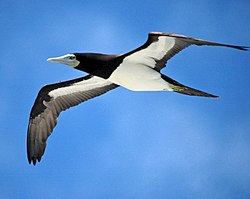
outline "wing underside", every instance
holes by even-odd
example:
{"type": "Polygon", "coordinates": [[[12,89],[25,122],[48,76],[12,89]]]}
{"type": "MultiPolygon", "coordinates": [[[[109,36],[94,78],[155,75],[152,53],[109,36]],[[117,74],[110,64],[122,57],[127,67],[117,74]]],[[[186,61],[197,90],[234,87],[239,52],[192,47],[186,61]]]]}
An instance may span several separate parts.
{"type": "Polygon", "coordinates": [[[143,45],[136,49],[123,55],[127,60],[132,63],[134,62],[143,64],[155,69],[155,70],[159,71],[164,68],[168,60],[181,51],[191,45],[198,45],[219,46],[233,48],[240,50],[247,50],[249,47],[232,45],[220,43],[204,40],[198,39],[177,34],[157,32],[150,32],[147,41],[143,45]]]}
{"type": "Polygon", "coordinates": [[[72,80],[49,85],[43,87],[39,92],[31,111],[30,116],[28,128],[27,139],[27,150],[28,160],[30,164],[32,161],[35,166],[37,160],[40,161],[46,147],[47,140],[57,123],[57,119],[60,113],[61,112],[69,108],[77,105],[83,102],[103,94],[119,86],[99,77],[89,75],[84,77],[72,80]]]}

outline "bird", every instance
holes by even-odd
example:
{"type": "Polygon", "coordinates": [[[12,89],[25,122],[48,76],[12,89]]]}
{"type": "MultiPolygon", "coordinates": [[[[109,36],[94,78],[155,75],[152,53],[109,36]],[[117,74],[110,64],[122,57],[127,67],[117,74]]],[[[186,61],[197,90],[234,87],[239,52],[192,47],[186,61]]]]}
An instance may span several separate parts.
{"type": "Polygon", "coordinates": [[[47,59],[47,61],[67,65],[73,68],[87,73],[87,75],[82,77],[66,81],[43,86],[38,93],[30,113],[27,134],[27,155],[29,164],[36,165],[36,161],[40,162],[46,147],[48,138],[57,124],[57,120],[61,112],[88,100],[101,95],[120,86],[132,91],[172,91],[187,95],[216,98],[218,96],[201,91],[184,85],[161,73],[161,69],[165,67],[168,61],[179,52],[191,45],[203,46],[201,45],[227,47],[245,51],[250,47],[232,45],[214,42],[190,37],[183,35],[173,33],[157,32],[150,32],[145,43],[139,47],[133,50],[123,54],[112,54],[112,55],[97,53],[71,53],[61,56],[47,59]]]}

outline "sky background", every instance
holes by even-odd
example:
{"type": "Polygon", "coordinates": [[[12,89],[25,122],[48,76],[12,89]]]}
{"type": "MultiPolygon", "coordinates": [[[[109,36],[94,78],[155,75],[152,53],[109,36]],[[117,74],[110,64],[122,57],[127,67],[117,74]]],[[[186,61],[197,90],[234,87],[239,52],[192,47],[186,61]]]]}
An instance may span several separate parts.
{"type": "Polygon", "coordinates": [[[185,198],[245,199],[250,198],[250,72],[250,53],[221,47],[190,47],[173,58],[162,72],[178,81],[192,87],[221,96],[217,99],[193,97],[167,92],[134,92],[120,88],[64,112],[60,116],[58,124],[48,141],[48,145],[41,162],[35,166],[28,164],[26,153],[26,135],[30,110],[39,90],[43,85],[75,78],[86,74],[66,66],[46,62],[47,58],[61,55],[72,52],[95,52],[115,54],[129,51],[146,42],[148,32],[153,31],[173,32],[203,39],[232,44],[250,46],[250,0],[170,1],[165,0],[143,1],[93,1],[27,1],[1,0],[0,5],[0,36],[1,40],[0,57],[0,98],[1,102],[0,123],[0,198],[9,199],[19,198],[32,199],[82,198],[95,199],[140,199],[185,198]]]}

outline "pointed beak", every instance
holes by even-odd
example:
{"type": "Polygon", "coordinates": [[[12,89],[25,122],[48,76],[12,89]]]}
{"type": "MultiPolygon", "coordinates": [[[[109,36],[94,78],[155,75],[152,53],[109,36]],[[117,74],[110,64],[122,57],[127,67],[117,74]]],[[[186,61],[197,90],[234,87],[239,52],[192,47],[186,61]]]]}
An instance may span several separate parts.
{"type": "Polygon", "coordinates": [[[64,57],[60,56],[62,57],[48,58],[47,61],[50,62],[54,62],[63,64],[65,60],[64,61],[64,57]]]}
{"type": "Polygon", "coordinates": [[[48,58],[47,61],[49,62],[53,62],[67,65],[73,67],[74,67],[78,66],[80,62],[77,60],[76,59],[75,55],[73,54],[68,54],[61,56],[52,58],[48,58]],[[72,58],[73,56],[73,60],[72,58]]]}

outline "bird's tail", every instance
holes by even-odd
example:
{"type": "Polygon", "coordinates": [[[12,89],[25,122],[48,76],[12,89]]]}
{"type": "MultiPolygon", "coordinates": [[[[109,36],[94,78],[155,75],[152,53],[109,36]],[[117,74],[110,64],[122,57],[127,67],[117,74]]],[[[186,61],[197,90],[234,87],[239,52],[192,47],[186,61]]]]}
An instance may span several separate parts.
{"type": "Polygon", "coordinates": [[[191,88],[187,86],[183,85],[180,83],[162,74],[162,79],[163,79],[169,83],[171,85],[169,85],[171,89],[173,89],[174,92],[176,92],[187,95],[195,96],[210,97],[216,98],[219,97],[212,94],[207,93],[196,89],[191,88]]]}

